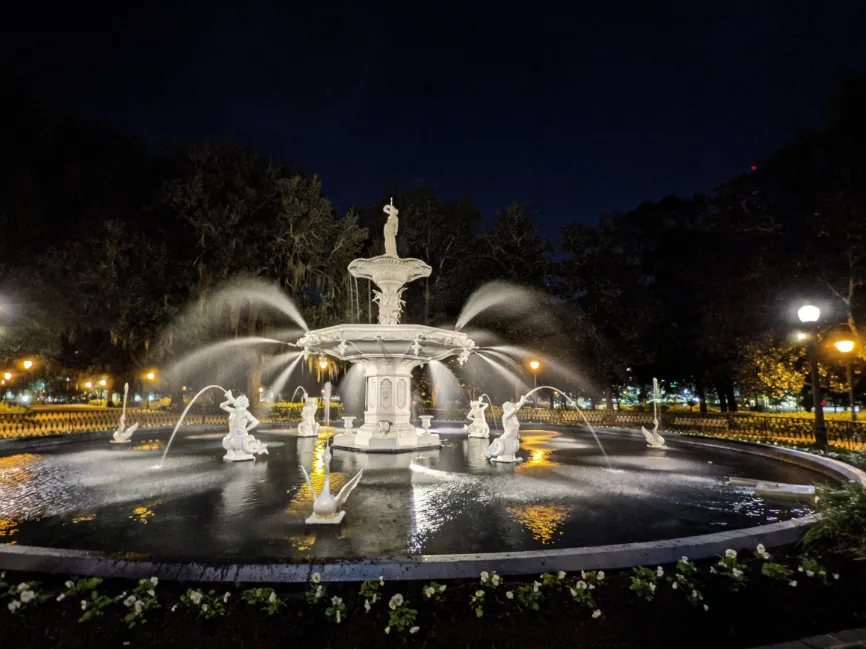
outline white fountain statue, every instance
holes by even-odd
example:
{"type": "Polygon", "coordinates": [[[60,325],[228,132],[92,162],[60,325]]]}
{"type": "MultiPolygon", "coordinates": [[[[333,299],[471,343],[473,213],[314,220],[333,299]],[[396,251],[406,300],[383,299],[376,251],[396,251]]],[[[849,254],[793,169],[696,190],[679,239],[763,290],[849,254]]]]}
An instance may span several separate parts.
{"type": "Polygon", "coordinates": [[[659,433],[658,404],[660,400],[660,396],[658,382],[658,378],[653,378],[653,397],[652,397],[654,412],[654,426],[652,432],[648,431],[645,427],[641,427],[642,432],[647,441],[647,445],[652,448],[663,448],[665,445],[665,440],[659,433]]]}
{"type": "Polygon", "coordinates": [[[489,438],[490,429],[486,421],[485,410],[490,406],[489,402],[485,404],[482,397],[477,400],[471,400],[470,403],[471,408],[466,418],[472,422],[468,425],[464,425],[463,430],[468,433],[468,437],[473,438],[489,438]]]}
{"type": "Polygon", "coordinates": [[[119,428],[115,430],[112,437],[111,443],[130,443],[132,435],[140,425],[136,423],[126,429],[126,421],[125,417],[129,384],[125,382],[124,387],[124,394],[122,412],[119,423],[119,428]]]}
{"type": "Polygon", "coordinates": [[[301,410],[301,422],[298,426],[298,437],[314,437],[318,436],[320,425],[315,421],[315,417],[318,406],[316,398],[305,396],[305,404],[301,410]]]}
{"type": "Polygon", "coordinates": [[[516,463],[521,462],[523,458],[517,458],[515,454],[520,449],[518,412],[525,403],[528,395],[523,395],[516,403],[508,401],[503,403],[502,408],[503,412],[502,416],[503,434],[491,443],[485,454],[491,461],[505,463],[516,463]]]}
{"type": "Polygon", "coordinates": [[[220,408],[229,413],[229,432],[224,438],[222,444],[226,451],[223,460],[228,462],[254,460],[256,455],[269,453],[266,445],[248,433],[258,425],[260,421],[249,412],[249,400],[244,394],[234,398],[230,390],[225,392],[226,401],[220,404],[220,408]]]}
{"type": "Polygon", "coordinates": [[[324,455],[324,481],[321,493],[317,495],[311,479],[305,468],[301,465],[302,470],[304,474],[308,485],[314,499],[312,515],[306,519],[306,524],[333,525],[340,524],[345,515],[345,511],[341,509],[360,480],[363,473],[363,468],[350,480],[343,486],[336,496],[330,492],[330,464],[332,456],[329,444],[324,455]]]}
{"type": "Polygon", "coordinates": [[[352,276],[373,282],[378,314],[378,324],[341,324],[308,332],[294,343],[302,349],[305,359],[311,354],[331,357],[363,367],[365,374],[365,403],[363,424],[355,430],[338,432],[334,438],[334,448],[373,453],[413,452],[422,449],[437,449],[441,447],[439,435],[428,431],[418,434],[412,423],[412,370],[433,360],[440,361],[455,355],[462,365],[476,349],[475,342],[464,332],[426,326],[400,323],[403,306],[402,294],[407,283],[430,275],[432,268],[422,260],[399,257],[397,253],[398,210],[392,203],[383,209],[388,216],[384,229],[385,254],[368,259],[356,259],[349,264],[349,271],[352,276]]]}

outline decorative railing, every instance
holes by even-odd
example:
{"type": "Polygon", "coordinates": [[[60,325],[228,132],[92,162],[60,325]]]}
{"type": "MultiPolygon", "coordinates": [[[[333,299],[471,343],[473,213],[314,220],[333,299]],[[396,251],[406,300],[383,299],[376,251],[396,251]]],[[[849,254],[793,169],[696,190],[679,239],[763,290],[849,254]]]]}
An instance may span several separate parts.
{"type": "MultiPolygon", "coordinates": [[[[746,413],[716,414],[660,413],[660,429],[668,431],[694,432],[726,437],[768,442],[782,442],[792,444],[815,444],[814,419],[790,417],[770,417],[746,413]]],[[[523,408],[518,415],[519,421],[528,425],[534,423],[553,425],[579,426],[589,422],[592,426],[605,427],[636,428],[653,426],[653,414],[648,412],[589,410],[580,412],[570,409],[537,409],[523,408]]],[[[825,420],[829,444],[854,450],[866,450],[866,422],[825,420]]],[[[434,410],[429,412],[439,421],[462,421],[465,417],[465,411],[443,410],[434,410]]],[[[486,412],[492,428],[500,427],[501,407],[490,407],[486,412]]]]}
{"type": "MultiPolygon", "coordinates": [[[[33,411],[21,414],[0,414],[0,439],[96,431],[114,430],[119,426],[120,409],[93,409],[91,410],[33,411]]],[[[127,426],[138,422],[140,429],[149,429],[176,426],[180,412],[148,409],[128,409],[126,417],[127,426]]],[[[255,407],[251,410],[263,424],[290,423],[300,421],[301,403],[281,404],[273,408],[255,407]]],[[[182,426],[201,425],[227,425],[226,413],[212,407],[194,408],[186,416],[182,426]]],[[[343,411],[338,403],[331,407],[331,420],[339,421],[343,411]]],[[[321,420],[322,413],[321,408],[318,413],[321,420]]]]}

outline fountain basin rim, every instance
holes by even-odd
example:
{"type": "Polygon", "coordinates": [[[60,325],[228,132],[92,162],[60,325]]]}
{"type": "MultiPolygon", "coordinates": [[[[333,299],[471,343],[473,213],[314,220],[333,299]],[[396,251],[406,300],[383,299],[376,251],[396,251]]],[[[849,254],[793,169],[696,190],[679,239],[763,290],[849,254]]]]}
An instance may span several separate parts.
{"type": "MultiPolygon", "coordinates": [[[[646,542],[511,552],[435,555],[419,555],[341,560],[310,560],[295,563],[253,562],[160,561],[123,559],[109,553],[18,545],[0,546],[0,569],[33,572],[139,579],[155,576],[164,579],[205,582],[284,583],[309,581],[315,571],[326,581],[361,581],[383,577],[388,580],[421,580],[477,577],[482,570],[494,570],[504,575],[525,575],[562,570],[569,572],[598,569],[608,570],[676,562],[682,556],[698,559],[724,554],[726,549],[749,550],[761,543],[768,548],[800,541],[807,528],[819,518],[813,514],[807,516],[771,524],[701,535],[646,542]]],[[[844,482],[853,481],[866,486],[866,473],[840,461],[795,450],[745,442],[729,443],[725,440],[671,434],[680,441],[697,446],[705,445],[767,456],[804,465],[844,482]]]]}

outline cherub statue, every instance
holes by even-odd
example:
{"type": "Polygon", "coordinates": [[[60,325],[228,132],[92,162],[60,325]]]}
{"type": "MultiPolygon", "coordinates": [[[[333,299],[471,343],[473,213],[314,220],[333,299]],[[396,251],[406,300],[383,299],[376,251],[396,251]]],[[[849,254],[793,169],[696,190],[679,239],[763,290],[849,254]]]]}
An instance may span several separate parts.
{"type": "Polygon", "coordinates": [[[518,411],[526,402],[526,395],[522,395],[517,402],[504,402],[502,406],[503,413],[502,418],[503,434],[491,443],[485,454],[490,459],[495,462],[517,463],[523,461],[514,455],[520,449],[519,432],[519,422],[517,418],[518,411]]]}
{"type": "Polygon", "coordinates": [[[319,424],[315,421],[315,417],[318,406],[316,398],[307,396],[305,399],[305,404],[301,410],[301,422],[298,426],[298,437],[313,437],[318,435],[319,429],[319,424]]]}
{"type": "Polygon", "coordinates": [[[234,397],[230,391],[225,391],[226,400],[218,406],[229,414],[229,432],[224,438],[222,444],[226,451],[223,461],[242,461],[255,459],[254,455],[263,454],[268,454],[267,446],[248,433],[260,423],[258,419],[249,412],[249,400],[244,394],[234,397]]]}
{"type": "Polygon", "coordinates": [[[471,423],[463,427],[464,431],[468,433],[468,437],[473,438],[489,438],[489,427],[486,422],[485,411],[490,404],[484,403],[482,399],[470,400],[470,410],[467,416],[471,423]]]}
{"type": "Polygon", "coordinates": [[[398,211],[393,204],[393,197],[390,204],[384,206],[383,210],[388,216],[384,229],[385,256],[398,257],[396,244],[396,238],[398,230],[398,211]]]}

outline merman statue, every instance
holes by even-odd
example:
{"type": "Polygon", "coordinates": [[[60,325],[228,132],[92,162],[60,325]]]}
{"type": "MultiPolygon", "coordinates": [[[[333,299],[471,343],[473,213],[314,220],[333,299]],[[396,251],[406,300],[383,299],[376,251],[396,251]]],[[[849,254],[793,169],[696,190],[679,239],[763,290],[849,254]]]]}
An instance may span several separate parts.
{"type": "Polygon", "coordinates": [[[298,426],[298,437],[314,437],[318,435],[319,431],[319,425],[315,420],[315,418],[318,406],[316,398],[307,396],[305,399],[305,403],[301,410],[301,422],[298,426]]]}
{"type": "Polygon", "coordinates": [[[267,446],[248,433],[259,424],[259,420],[249,412],[249,400],[244,394],[234,398],[230,390],[225,392],[226,401],[220,404],[221,409],[229,413],[229,432],[224,438],[222,444],[226,451],[223,460],[231,462],[238,461],[255,460],[255,455],[268,454],[267,446]]]}
{"type": "Polygon", "coordinates": [[[526,394],[516,402],[504,402],[502,406],[503,414],[502,413],[503,434],[491,443],[485,454],[492,462],[515,463],[521,462],[522,458],[517,458],[515,454],[520,449],[519,432],[519,422],[517,418],[518,411],[526,402],[526,394]]]}
{"type": "Polygon", "coordinates": [[[471,423],[463,427],[464,431],[468,433],[468,437],[473,438],[488,438],[490,429],[486,422],[485,411],[490,403],[485,403],[480,399],[470,401],[470,410],[466,417],[471,423]]]}

